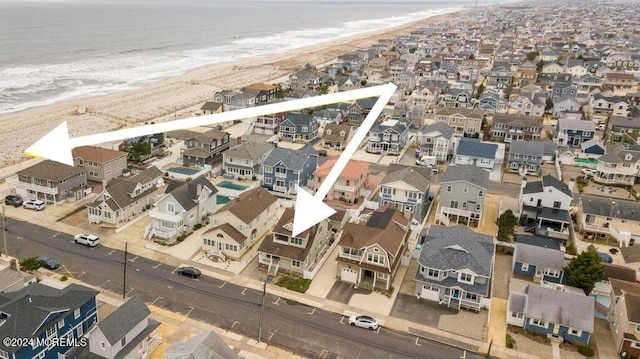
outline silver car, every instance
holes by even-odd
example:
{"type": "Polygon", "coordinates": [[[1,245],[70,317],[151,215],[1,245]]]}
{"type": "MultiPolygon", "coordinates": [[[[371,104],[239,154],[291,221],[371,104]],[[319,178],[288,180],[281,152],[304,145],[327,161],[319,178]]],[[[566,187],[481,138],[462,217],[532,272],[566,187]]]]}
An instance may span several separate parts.
{"type": "Polygon", "coordinates": [[[379,325],[377,320],[369,316],[363,315],[355,315],[350,317],[348,321],[350,325],[368,329],[373,330],[374,330],[378,329],[379,325]]]}
{"type": "Polygon", "coordinates": [[[28,209],[32,209],[38,211],[39,211],[43,210],[46,206],[43,200],[28,200],[24,202],[23,203],[23,207],[28,209]]]}

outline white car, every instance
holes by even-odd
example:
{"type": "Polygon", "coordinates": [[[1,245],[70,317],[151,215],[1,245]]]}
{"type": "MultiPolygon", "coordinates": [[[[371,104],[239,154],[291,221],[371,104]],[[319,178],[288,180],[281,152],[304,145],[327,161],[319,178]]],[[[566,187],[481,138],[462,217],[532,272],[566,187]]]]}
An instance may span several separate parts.
{"type": "Polygon", "coordinates": [[[598,170],[585,168],[581,170],[582,173],[587,176],[593,176],[597,175],[597,171],[598,170]]]}
{"type": "Polygon", "coordinates": [[[44,201],[40,200],[28,200],[23,203],[23,207],[28,209],[32,209],[37,211],[41,211],[42,210],[46,207],[44,201]]]}
{"type": "Polygon", "coordinates": [[[100,241],[99,237],[96,236],[91,234],[78,234],[74,236],[74,242],[77,243],[85,245],[91,247],[95,247],[99,245],[100,241]]]}
{"type": "Polygon", "coordinates": [[[379,325],[376,319],[373,318],[369,316],[361,315],[355,315],[350,317],[348,321],[350,325],[368,329],[373,330],[374,330],[378,329],[379,325]]]}

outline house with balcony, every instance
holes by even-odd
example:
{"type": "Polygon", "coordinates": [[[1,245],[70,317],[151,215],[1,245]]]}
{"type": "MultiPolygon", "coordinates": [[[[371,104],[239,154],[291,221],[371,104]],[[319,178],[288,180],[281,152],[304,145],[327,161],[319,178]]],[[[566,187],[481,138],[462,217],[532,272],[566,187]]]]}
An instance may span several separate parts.
{"type": "Polygon", "coordinates": [[[608,325],[611,330],[616,350],[621,357],[630,358],[640,358],[640,287],[637,283],[624,281],[616,279],[610,279],[612,289],[610,293],[610,305],[607,317],[608,325]]]}
{"type": "Polygon", "coordinates": [[[250,93],[254,95],[256,99],[256,104],[265,103],[276,99],[276,93],[278,89],[278,86],[272,84],[262,83],[253,83],[242,88],[242,92],[246,93],[250,93]]]}
{"type": "Polygon", "coordinates": [[[572,82],[577,85],[577,92],[585,94],[589,93],[593,90],[602,86],[603,82],[601,78],[594,75],[590,73],[585,74],[580,76],[572,82]]]}
{"type": "Polygon", "coordinates": [[[297,186],[304,187],[311,187],[312,183],[311,177],[317,167],[317,152],[311,145],[305,145],[302,149],[296,150],[281,148],[274,148],[268,156],[264,160],[262,164],[262,186],[275,194],[279,196],[291,196],[297,194],[297,186]]]}
{"type": "Polygon", "coordinates": [[[518,115],[525,116],[543,116],[545,109],[547,97],[547,93],[545,92],[536,90],[532,91],[526,91],[521,89],[520,94],[509,102],[509,107],[514,110],[516,110],[518,115]]]}
{"type": "Polygon", "coordinates": [[[293,142],[301,142],[305,143],[314,139],[318,136],[318,124],[312,114],[290,112],[285,115],[284,119],[280,125],[278,132],[278,138],[281,140],[293,142]]]}
{"type": "Polygon", "coordinates": [[[523,293],[510,292],[507,304],[507,324],[513,325],[524,328],[527,332],[532,332],[576,344],[588,345],[594,329],[594,317],[595,301],[593,297],[585,295],[581,289],[561,285],[552,287],[533,284],[528,286],[523,293]]]}
{"type": "Polygon", "coordinates": [[[203,234],[203,244],[202,249],[210,259],[219,261],[234,260],[241,260],[248,250],[254,246],[263,237],[270,232],[277,220],[278,199],[263,188],[258,187],[243,193],[220,208],[211,216],[211,228],[203,234]]]}
{"type": "Polygon", "coordinates": [[[494,143],[483,142],[478,139],[472,138],[461,138],[458,143],[454,157],[454,164],[459,165],[473,165],[484,169],[493,170],[495,164],[496,154],[498,147],[498,145],[494,143]]]}
{"type": "Polygon", "coordinates": [[[470,89],[458,88],[450,88],[450,87],[442,90],[439,100],[438,105],[445,108],[453,108],[460,109],[465,108],[470,109],[474,108],[475,100],[472,96],[472,92],[470,89]]]}
{"type": "Polygon", "coordinates": [[[264,143],[258,143],[244,142],[232,147],[223,153],[223,170],[224,174],[233,175],[235,179],[248,180],[255,180],[257,175],[261,173],[261,167],[265,160],[275,148],[272,144],[264,143]]]}
{"type": "Polygon", "coordinates": [[[339,250],[337,272],[337,277],[346,282],[351,283],[360,288],[390,290],[396,274],[400,266],[402,256],[405,255],[407,241],[410,234],[410,221],[404,217],[400,211],[389,203],[371,213],[366,223],[346,223],[339,240],[339,250]]]}
{"type": "Polygon", "coordinates": [[[45,160],[34,165],[18,171],[16,175],[8,177],[6,181],[9,186],[15,190],[16,194],[26,199],[37,199],[56,204],[60,203],[76,201],[85,197],[87,190],[87,170],[83,167],[76,167],[49,160],[45,160]]]}
{"type": "Polygon", "coordinates": [[[431,169],[423,167],[407,166],[396,164],[390,164],[384,177],[379,184],[378,204],[382,207],[389,203],[395,206],[409,218],[416,216],[420,216],[429,197],[431,180],[431,169]]]}
{"type": "Polygon", "coordinates": [[[314,67],[310,66],[306,66],[305,68],[289,76],[289,81],[291,89],[295,92],[303,92],[307,90],[314,90],[321,86],[322,82],[322,79],[326,77],[325,73],[318,71],[314,67]]]}
{"type": "Polygon", "coordinates": [[[519,278],[528,278],[538,283],[543,282],[566,284],[568,279],[564,272],[564,268],[568,265],[569,261],[565,257],[565,253],[555,248],[548,248],[522,243],[516,243],[513,254],[512,265],[512,273],[519,278]]]}
{"type": "Polygon", "coordinates": [[[531,141],[517,140],[511,142],[507,162],[507,168],[510,172],[519,173],[522,175],[540,175],[544,154],[544,143],[541,141],[531,141]]]}
{"type": "Polygon", "coordinates": [[[368,137],[367,150],[368,153],[379,153],[383,155],[395,155],[399,156],[406,144],[408,137],[408,123],[400,120],[392,119],[388,119],[377,123],[370,129],[368,137]]]}
{"type": "Polygon", "coordinates": [[[334,238],[335,234],[329,230],[329,219],[324,219],[296,236],[292,236],[294,213],[294,208],[287,208],[282,215],[271,232],[265,237],[257,251],[259,267],[273,277],[280,273],[311,279],[313,278],[313,269],[319,264],[319,260],[329,246],[329,241],[334,238]]]}
{"type": "Polygon", "coordinates": [[[216,211],[216,197],[217,189],[204,175],[187,182],[174,180],[168,184],[163,195],[157,199],[149,214],[152,223],[146,227],[145,238],[151,239],[153,238],[162,243],[167,244],[174,243],[181,234],[192,231],[216,211]]]}
{"type": "Polygon", "coordinates": [[[354,134],[353,127],[350,125],[345,123],[341,124],[330,123],[332,124],[327,124],[322,135],[322,144],[324,148],[339,150],[344,150],[346,146],[349,142],[354,134]]]}
{"type": "Polygon", "coordinates": [[[260,134],[273,135],[277,134],[281,124],[284,120],[284,113],[278,113],[276,114],[262,115],[257,117],[253,122],[253,133],[260,134]]]}
{"type": "Polygon", "coordinates": [[[589,117],[594,121],[606,122],[609,117],[617,116],[628,117],[630,108],[627,100],[623,97],[600,93],[590,96],[589,101],[589,117]]]}
{"type": "Polygon", "coordinates": [[[581,105],[575,97],[563,96],[554,101],[553,108],[552,112],[554,117],[557,118],[561,117],[563,113],[581,113],[581,105]]]}
{"type": "Polygon", "coordinates": [[[368,98],[364,99],[359,99],[354,102],[347,107],[347,113],[346,118],[348,123],[353,126],[359,126],[366,117],[372,108],[375,103],[377,102],[378,98],[368,98]]]}
{"type": "Polygon", "coordinates": [[[72,154],[75,167],[82,167],[86,168],[88,181],[98,182],[103,186],[107,185],[110,180],[121,176],[125,168],[127,168],[127,154],[128,153],[95,146],[82,146],[72,149],[72,154]]]}
{"type": "Polygon", "coordinates": [[[419,145],[419,153],[420,157],[425,156],[435,156],[438,162],[447,162],[454,151],[455,145],[454,137],[455,133],[455,129],[444,122],[437,122],[420,129],[415,138],[419,145]]]}
{"type": "Polygon", "coordinates": [[[485,89],[482,93],[478,99],[478,108],[485,110],[485,113],[492,114],[498,112],[506,112],[508,108],[508,101],[504,99],[504,97],[501,92],[494,89],[485,89]]]}
{"type": "Polygon", "coordinates": [[[496,113],[493,117],[490,135],[490,139],[494,141],[500,141],[508,143],[518,140],[523,141],[527,141],[540,139],[542,127],[542,116],[528,116],[496,113]]]}
{"type": "Polygon", "coordinates": [[[632,118],[620,116],[612,116],[608,122],[605,134],[607,144],[620,143],[631,143],[640,144],[640,117],[634,117],[632,118]]]}
{"type": "Polygon", "coordinates": [[[612,89],[617,90],[632,92],[637,89],[638,85],[638,81],[635,77],[633,73],[626,73],[611,72],[604,74],[604,85],[610,86],[612,89]]]}
{"type": "Polygon", "coordinates": [[[0,343],[0,353],[3,358],[17,359],[26,358],[57,358],[79,346],[84,335],[94,327],[98,319],[96,296],[98,292],[92,289],[76,284],[70,284],[62,289],[55,288],[39,283],[33,283],[16,292],[0,293],[0,337],[5,338],[13,338],[32,341],[32,345],[6,345],[10,343],[0,343]]]}
{"type": "Polygon", "coordinates": [[[640,235],[637,228],[640,226],[640,203],[633,201],[609,198],[597,196],[583,195],[580,201],[577,217],[579,227],[584,239],[596,238],[605,239],[613,239],[621,246],[627,246],[631,243],[640,242],[640,235]]]}
{"type": "Polygon", "coordinates": [[[157,188],[165,183],[162,178],[163,172],[155,166],[152,166],[131,177],[125,177],[113,180],[108,184],[95,200],[87,205],[88,219],[88,223],[102,223],[108,225],[118,226],[131,220],[137,216],[150,209],[155,202],[157,195],[157,188]]]}
{"type": "MultiPolygon", "coordinates": [[[[328,193],[325,199],[332,200],[339,200],[345,203],[350,204],[361,203],[369,192],[368,186],[369,184],[369,171],[370,163],[365,161],[351,159],[347,164],[337,179],[328,193]]],[[[326,178],[331,170],[335,165],[339,157],[335,156],[330,158],[313,172],[313,188],[314,192],[318,190],[322,183],[326,178]]]]}
{"type": "Polygon", "coordinates": [[[100,358],[113,359],[123,358],[142,359],[149,357],[151,353],[162,341],[162,336],[157,330],[161,323],[150,318],[151,313],[141,296],[137,295],[128,300],[96,325],[87,334],[90,353],[100,358]]]}
{"type": "Polygon", "coordinates": [[[569,238],[569,227],[571,224],[570,207],[573,197],[573,192],[574,181],[567,185],[554,177],[550,175],[544,175],[540,181],[530,182],[523,176],[519,196],[519,224],[525,227],[525,231],[533,231],[538,235],[551,237],[560,239],[564,241],[569,238]]]}
{"type": "Polygon", "coordinates": [[[580,119],[561,118],[558,119],[554,139],[557,146],[581,147],[582,144],[594,138],[596,130],[595,124],[591,121],[584,121],[580,119]]]}
{"type": "Polygon", "coordinates": [[[484,200],[490,175],[489,171],[480,168],[472,165],[456,165],[454,166],[449,166],[440,181],[440,200],[436,212],[436,222],[448,226],[452,220],[456,224],[461,223],[469,226],[478,227],[481,221],[484,207],[484,200]]]}
{"type": "Polygon", "coordinates": [[[206,165],[212,165],[222,161],[222,152],[226,150],[230,147],[230,134],[216,129],[213,129],[200,134],[197,134],[185,140],[185,144],[186,148],[181,151],[183,165],[191,167],[202,168],[206,165]]]}
{"type": "Polygon", "coordinates": [[[500,88],[506,88],[512,79],[511,72],[509,68],[506,64],[497,63],[497,64],[493,66],[487,77],[487,87],[500,88]]]}
{"type": "Polygon", "coordinates": [[[456,136],[473,136],[480,133],[483,117],[484,119],[485,114],[484,110],[480,109],[454,108],[436,108],[434,111],[434,123],[443,122],[454,128],[456,136]]]}
{"type": "Polygon", "coordinates": [[[551,92],[551,99],[555,102],[560,99],[564,97],[571,98],[575,99],[577,94],[577,87],[570,82],[555,82],[552,87],[551,92]]]}
{"type": "Polygon", "coordinates": [[[418,269],[413,277],[416,284],[416,296],[421,299],[425,299],[437,302],[454,309],[468,309],[476,311],[489,308],[491,303],[491,282],[494,268],[495,248],[493,237],[483,234],[477,233],[462,225],[450,227],[431,225],[421,237],[422,246],[418,259],[418,269]]]}
{"type": "Polygon", "coordinates": [[[595,182],[608,185],[632,185],[637,182],[640,175],[640,145],[624,143],[619,143],[606,146],[605,154],[598,158],[598,163],[596,167],[597,173],[593,178],[595,182]]]}
{"type": "Polygon", "coordinates": [[[313,116],[318,124],[320,128],[326,128],[327,125],[332,124],[340,124],[343,120],[343,116],[342,111],[334,108],[327,108],[319,111],[314,111],[313,116]]]}

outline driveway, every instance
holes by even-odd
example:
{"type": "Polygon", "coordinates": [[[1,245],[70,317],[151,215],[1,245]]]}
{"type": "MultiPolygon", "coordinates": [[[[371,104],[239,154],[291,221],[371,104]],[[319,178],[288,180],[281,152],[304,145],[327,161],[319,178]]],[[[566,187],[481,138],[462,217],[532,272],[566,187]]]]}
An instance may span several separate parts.
{"type": "Polygon", "coordinates": [[[493,289],[493,297],[504,299],[508,299],[509,287],[509,278],[511,273],[512,261],[512,256],[504,254],[497,253],[495,257],[495,262],[493,280],[494,278],[493,289]]]}
{"type": "Polygon", "coordinates": [[[360,288],[354,288],[354,284],[338,280],[336,280],[326,297],[326,299],[338,302],[344,304],[349,304],[350,301],[353,294],[369,294],[373,291],[369,290],[360,288]]]}

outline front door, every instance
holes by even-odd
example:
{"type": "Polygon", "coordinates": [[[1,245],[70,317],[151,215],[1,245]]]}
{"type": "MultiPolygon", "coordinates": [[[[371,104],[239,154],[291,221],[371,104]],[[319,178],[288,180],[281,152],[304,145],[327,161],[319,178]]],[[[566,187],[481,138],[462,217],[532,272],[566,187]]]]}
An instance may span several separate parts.
{"type": "Polygon", "coordinates": [[[458,289],[453,289],[452,296],[453,299],[460,299],[461,291],[458,289]]]}

